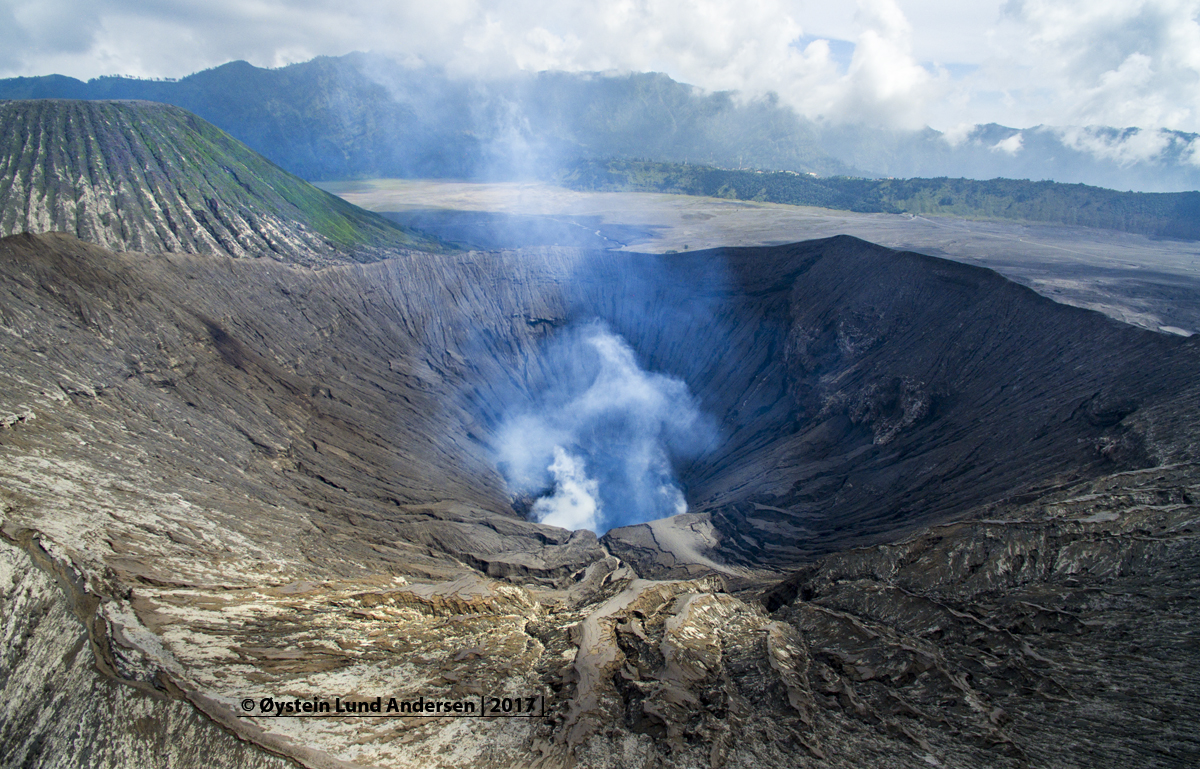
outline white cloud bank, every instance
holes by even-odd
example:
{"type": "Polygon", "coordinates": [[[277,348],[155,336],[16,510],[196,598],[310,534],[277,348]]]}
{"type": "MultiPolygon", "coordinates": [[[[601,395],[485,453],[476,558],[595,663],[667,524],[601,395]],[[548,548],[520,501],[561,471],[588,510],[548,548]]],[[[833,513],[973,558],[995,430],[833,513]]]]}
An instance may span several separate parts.
{"type": "MultiPolygon", "coordinates": [[[[1066,125],[1093,125],[1163,127],[1194,131],[1200,129],[1200,0],[1012,0],[1004,6],[1004,28],[997,37],[1008,41],[1003,47],[1011,67],[1024,67],[1030,80],[1044,97],[1058,102],[1054,123],[1066,125]]],[[[1038,97],[1026,101],[1034,109],[1051,111],[1038,97]]]]}
{"type": "Polygon", "coordinates": [[[997,122],[1024,128],[1034,125],[1108,125],[1200,131],[1200,0],[986,0],[860,0],[856,7],[804,0],[448,0],[435,4],[405,0],[167,0],[152,4],[113,0],[0,0],[0,75],[66,74],[81,77],[118,73],[145,76],[179,76],[237,58],[271,67],[356,50],[373,50],[412,64],[442,66],[463,75],[483,76],[549,69],[658,71],[710,90],[735,89],[750,93],[774,92],[805,115],[902,127],[997,122]],[[832,55],[852,45],[851,57],[832,55]]]}

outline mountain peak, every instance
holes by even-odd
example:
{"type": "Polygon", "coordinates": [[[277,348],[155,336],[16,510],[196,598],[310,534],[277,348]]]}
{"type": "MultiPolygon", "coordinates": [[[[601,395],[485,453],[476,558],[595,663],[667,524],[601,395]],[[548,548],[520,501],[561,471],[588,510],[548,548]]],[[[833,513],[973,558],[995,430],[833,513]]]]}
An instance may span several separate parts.
{"type": "Polygon", "coordinates": [[[0,233],[63,231],[115,250],[225,254],[236,257],[268,256],[284,261],[308,264],[376,259],[383,249],[429,247],[432,243],[399,228],[375,214],[359,209],[280,169],[216,127],[179,107],[143,101],[80,101],[55,99],[0,102],[0,179],[0,196],[7,201],[0,215],[0,233]]]}

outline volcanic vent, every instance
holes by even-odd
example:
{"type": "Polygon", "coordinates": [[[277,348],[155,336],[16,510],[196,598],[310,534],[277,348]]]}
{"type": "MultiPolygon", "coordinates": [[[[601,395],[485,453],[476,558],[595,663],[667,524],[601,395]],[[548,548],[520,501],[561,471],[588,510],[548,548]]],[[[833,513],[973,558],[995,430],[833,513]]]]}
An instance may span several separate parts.
{"type": "MultiPolygon", "coordinates": [[[[645,381],[659,382],[660,413],[648,414],[624,392],[607,418],[638,423],[619,438],[646,454],[659,516],[687,503],[688,517],[668,539],[709,561],[753,569],[785,570],[814,554],[890,538],[994,501],[1112,472],[1191,458],[1194,450],[1188,424],[1196,405],[1197,341],[1134,329],[1090,312],[1055,304],[986,270],[840,238],[776,248],[727,250],[663,256],[565,251],[401,257],[369,265],[313,272],[251,260],[231,270],[215,257],[116,257],[66,240],[8,239],[8,269],[15,271],[9,324],[29,324],[5,359],[40,391],[139,392],[129,409],[160,401],[167,412],[211,420],[200,434],[225,446],[216,453],[277,472],[236,481],[268,486],[322,518],[354,521],[357,540],[377,531],[473,562],[488,573],[554,577],[596,557],[581,540],[526,520],[534,499],[505,475],[505,441],[543,452],[525,472],[549,472],[555,444],[568,453],[588,430],[537,446],[513,422],[550,412],[545,393],[576,391],[586,372],[562,363],[563,341],[601,328],[645,381]],[[44,328],[35,307],[60,308],[67,333],[44,328]],[[83,350],[55,363],[34,350],[83,350]],[[549,554],[532,556],[525,538],[535,533],[549,554]],[[657,444],[633,446],[653,420],[657,444]]],[[[685,555],[660,555],[665,546],[646,525],[609,531],[605,545],[651,575],[668,573],[685,555]]],[[[204,478],[213,473],[208,456],[172,459],[204,478]]],[[[552,407],[574,414],[581,407],[561,398],[552,407]]]]}
{"type": "Polygon", "coordinates": [[[589,529],[601,533],[615,525],[638,523],[687,512],[687,504],[674,476],[673,460],[698,455],[715,440],[715,428],[698,409],[684,382],[640,369],[633,348],[598,321],[562,332],[542,355],[548,370],[561,372],[556,385],[540,395],[533,409],[508,416],[497,431],[499,466],[510,489],[534,499],[529,510],[539,522],[574,529],[589,529]]]}
{"type": "MultiPolygon", "coordinates": [[[[682,256],[602,255],[560,264],[561,276],[543,281],[536,266],[520,285],[538,297],[532,304],[502,308],[513,319],[507,340],[478,341],[471,356],[495,361],[466,387],[492,447],[511,439],[513,402],[523,414],[540,410],[542,393],[562,388],[563,364],[550,360],[577,323],[599,321],[629,343],[643,369],[681,384],[676,400],[694,444],[670,454],[690,511],[705,520],[701,549],[720,561],[744,566],[784,568],[815,552],[892,537],[989,502],[1075,480],[1192,456],[1184,414],[1195,408],[1195,343],[1131,328],[1088,312],[1057,305],[988,271],[924,256],[889,251],[848,237],[773,249],[735,249],[682,256]]],[[[662,547],[647,527],[612,531],[605,540],[610,549],[635,560],[662,547]]],[[[695,517],[674,538],[689,537],[695,517]]],[[[479,316],[470,325],[486,328],[489,321],[479,316]]],[[[541,449],[542,471],[551,452],[541,449]]]]}

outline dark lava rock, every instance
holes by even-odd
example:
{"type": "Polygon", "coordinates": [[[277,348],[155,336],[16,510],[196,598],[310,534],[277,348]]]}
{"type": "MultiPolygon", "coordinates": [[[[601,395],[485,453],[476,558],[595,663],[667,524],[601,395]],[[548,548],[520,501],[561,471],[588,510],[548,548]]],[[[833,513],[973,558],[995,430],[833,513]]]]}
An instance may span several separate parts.
{"type": "Polygon", "coordinates": [[[765,594],[764,603],[774,618],[800,630],[814,661],[810,673],[826,707],[881,726],[933,754],[958,753],[957,765],[1020,766],[1137,765],[1183,767],[1200,760],[1197,738],[1199,679],[1192,669],[1200,605],[1197,601],[1198,550],[1196,465],[1178,465],[1115,475],[1044,495],[1034,502],[989,508],[985,514],[999,517],[933,528],[901,543],[845,552],[816,561],[765,594]]]}

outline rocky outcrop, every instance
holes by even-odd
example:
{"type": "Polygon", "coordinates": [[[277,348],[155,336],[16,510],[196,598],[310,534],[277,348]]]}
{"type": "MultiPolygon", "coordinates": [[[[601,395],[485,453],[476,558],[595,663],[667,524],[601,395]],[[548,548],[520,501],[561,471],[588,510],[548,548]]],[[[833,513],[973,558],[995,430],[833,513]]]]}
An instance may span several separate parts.
{"type": "Polygon", "coordinates": [[[1087,762],[1186,767],[1200,756],[1195,740],[1197,678],[1183,660],[1196,619],[1197,505],[1196,467],[1190,464],[1122,474],[1045,495],[1034,501],[979,512],[999,517],[939,527],[901,543],[834,555],[814,564],[766,594],[765,603],[775,619],[796,628],[815,658],[813,677],[826,705],[909,741],[915,750],[948,765],[1070,766],[1087,762]]]}
{"type": "Polygon", "coordinates": [[[830,555],[766,592],[728,592],[721,578],[645,581],[612,557],[595,562],[569,592],[529,589],[468,575],[438,584],[379,577],[230,589],[139,586],[118,597],[72,570],[68,561],[9,527],[4,535],[24,549],[2,544],[7,638],[5,692],[12,727],[0,735],[5,757],[35,765],[131,766],[154,749],[183,765],[273,766],[273,758],[253,745],[312,767],[524,766],[811,767],[895,766],[1070,767],[1086,762],[1176,767],[1194,765],[1197,686],[1188,637],[1196,622],[1197,504],[1196,466],[1173,466],[1110,476],[1024,502],[977,511],[992,518],[938,527],[904,542],[830,555]],[[460,702],[490,692],[541,696],[537,718],[441,719],[345,717],[308,721],[240,712],[242,699],[304,700],[336,692],[347,698],[416,697],[460,702]],[[52,705],[60,719],[46,718],[42,671],[70,663],[52,705]],[[189,735],[188,752],[166,735],[176,728],[189,735]],[[56,724],[81,722],[68,737],[56,724]],[[208,718],[243,738],[235,742],[208,718]]]}
{"type": "Polygon", "coordinates": [[[224,766],[239,769],[283,769],[296,766],[293,761],[273,755],[226,732],[185,700],[149,686],[138,687],[117,681],[106,659],[108,637],[88,630],[96,625],[95,596],[71,581],[69,566],[56,560],[37,543],[25,542],[30,552],[0,540],[0,626],[4,627],[0,670],[0,763],[5,766],[46,767],[224,766]]]}

